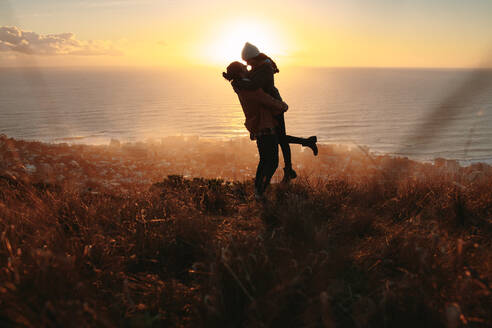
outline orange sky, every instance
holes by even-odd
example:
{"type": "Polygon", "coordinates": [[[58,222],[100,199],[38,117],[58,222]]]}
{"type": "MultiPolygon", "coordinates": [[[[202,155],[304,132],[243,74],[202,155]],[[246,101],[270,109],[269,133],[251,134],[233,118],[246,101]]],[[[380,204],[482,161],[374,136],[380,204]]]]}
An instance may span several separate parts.
{"type": "Polygon", "coordinates": [[[107,66],[111,65],[183,67],[196,66],[224,66],[231,61],[240,59],[241,46],[247,41],[252,42],[283,66],[330,66],[413,67],[472,67],[480,64],[492,46],[490,14],[492,10],[492,2],[487,0],[473,0],[469,1],[445,0],[424,1],[420,0],[395,2],[386,0],[308,1],[258,1],[238,2],[221,0],[217,1],[99,0],[36,1],[32,0],[17,0],[0,6],[0,55],[0,65],[81,66],[107,66]],[[7,26],[17,28],[8,30],[7,26]]]}

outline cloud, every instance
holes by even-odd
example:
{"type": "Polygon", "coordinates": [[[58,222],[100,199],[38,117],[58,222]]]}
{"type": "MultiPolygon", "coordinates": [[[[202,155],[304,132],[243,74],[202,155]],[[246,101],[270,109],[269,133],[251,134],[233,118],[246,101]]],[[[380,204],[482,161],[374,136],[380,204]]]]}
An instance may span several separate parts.
{"type": "Polygon", "coordinates": [[[116,49],[110,41],[94,40],[84,41],[76,39],[74,33],[69,33],[51,34],[43,35],[28,31],[24,31],[14,26],[0,26],[0,52],[7,52],[11,51],[25,54],[44,55],[76,55],[87,56],[110,55],[121,55],[121,52],[116,49]]]}

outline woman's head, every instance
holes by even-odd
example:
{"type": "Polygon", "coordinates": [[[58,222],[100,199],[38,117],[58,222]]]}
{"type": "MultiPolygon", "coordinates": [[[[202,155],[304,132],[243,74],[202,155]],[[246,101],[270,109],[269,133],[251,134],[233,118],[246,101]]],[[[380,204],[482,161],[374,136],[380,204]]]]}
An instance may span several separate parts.
{"type": "Polygon", "coordinates": [[[239,79],[244,78],[247,72],[247,67],[243,64],[237,61],[230,63],[226,70],[226,72],[223,72],[223,76],[226,80],[230,81],[239,79]]]}
{"type": "Polygon", "coordinates": [[[243,60],[246,61],[249,66],[255,68],[263,64],[267,60],[269,60],[272,66],[274,73],[278,73],[279,70],[276,64],[270,57],[259,51],[257,47],[253,45],[248,42],[246,42],[243,48],[241,55],[243,60]]]}
{"type": "Polygon", "coordinates": [[[242,50],[241,55],[242,59],[245,61],[247,61],[259,55],[260,53],[259,49],[255,46],[252,44],[248,42],[246,42],[242,50]]]}
{"type": "Polygon", "coordinates": [[[261,65],[266,61],[268,60],[272,66],[274,73],[278,73],[280,71],[279,70],[276,64],[270,57],[263,53],[259,53],[258,55],[248,60],[247,59],[247,64],[254,68],[261,65]]]}

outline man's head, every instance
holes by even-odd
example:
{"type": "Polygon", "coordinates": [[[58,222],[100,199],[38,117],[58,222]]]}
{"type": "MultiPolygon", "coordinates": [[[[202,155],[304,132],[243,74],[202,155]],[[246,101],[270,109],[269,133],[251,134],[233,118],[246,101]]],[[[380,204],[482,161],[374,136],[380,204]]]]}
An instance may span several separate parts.
{"type": "Polygon", "coordinates": [[[247,73],[247,69],[245,65],[239,62],[235,61],[236,62],[233,62],[227,67],[226,72],[223,73],[223,77],[228,80],[230,81],[239,79],[245,77],[247,73]]]}

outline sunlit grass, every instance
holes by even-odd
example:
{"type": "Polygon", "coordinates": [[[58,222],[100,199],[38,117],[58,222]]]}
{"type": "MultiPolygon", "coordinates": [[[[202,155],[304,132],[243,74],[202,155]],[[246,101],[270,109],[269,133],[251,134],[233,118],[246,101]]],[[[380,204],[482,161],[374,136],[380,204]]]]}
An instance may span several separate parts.
{"type": "MultiPolygon", "coordinates": [[[[466,168],[416,163],[407,160],[376,156],[371,160],[360,154],[321,148],[319,162],[333,161],[322,175],[311,162],[312,154],[299,152],[295,159],[303,165],[297,182],[290,185],[273,185],[268,192],[266,204],[257,204],[252,200],[253,185],[250,179],[183,178],[182,174],[157,177],[152,162],[152,153],[163,145],[131,148],[130,155],[124,155],[123,146],[76,148],[24,142],[2,138],[0,148],[3,161],[0,171],[0,326],[95,326],[256,327],[267,326],[290,327],[332,326],[349,327],[455,327],[459,326],[484,327],[491,324],[491,285],[492,169],[485,164],[466,168]],[[36,148],[52,157],[49,170],[38,162],[39,171],[33,173],[27,163],[36,148]],[[118,156],[132,170],[124,171],[118,156]]],[[[188,163],[206,161],[207,148],[212,153],[230,146],[218,143],[211,147],[201,145],[202,153],[187,157],[188,163]]],[[[162,157],[176,157],[179,152],[168,144],[162,151],[162,157]]],[[[171,172],[174,163],[164,167],[171,172]]]]}

